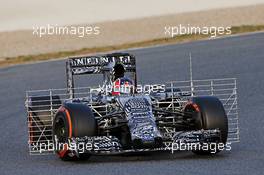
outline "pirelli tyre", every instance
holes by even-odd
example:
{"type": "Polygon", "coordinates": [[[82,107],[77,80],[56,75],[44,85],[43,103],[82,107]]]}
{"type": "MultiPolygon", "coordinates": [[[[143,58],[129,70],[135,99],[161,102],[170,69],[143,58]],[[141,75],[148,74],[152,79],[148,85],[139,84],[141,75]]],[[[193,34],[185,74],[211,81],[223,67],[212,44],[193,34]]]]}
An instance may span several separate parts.
{"type": "MultiPolygon", "coordinates": [[[[91,110],[87,105],[79,103],[66,103],[61,106],[58,111],[54,118],[53,123],[53,132],[54,144],[55,142],[58,146],[59,143],[68,143],[68,139],[74,137],[74,138],[88,136],[96,136],[97,134],[97,122],[91,110]]],[[[63,160],[85,160],[89,158],[90,154],[86,153],[82,153],[78,154],[75,153],[71,150],[69,150],[66,144],[64,144],[64,146],[63,147],[59,147],[56,151],[59,157],[63,160]]]]}
{"type": "MultiPolygon", "coordinates": [[[[196,119],[195,129],[199,130],[202,129],[219,129],[220,131],[220,139],[218,143],[215,144],[226,144],[227,140],[228,132],[228,121],[226,113],[222,103],[221,102],[217,97],[211,96],[202,96],[200,97],[194,97],[192,98],[190,103],[185,107],[185,111],[194,111],[199,113],[200,114],[196,116],[200,116],[196,119]]],[[[201,149],[192,151],[196,154],[203,155],[214,154],[219,152],[221,151],[217,148],[212,148],[211,146],[212,150],[209,149],[205,150],[201,149]]]]}

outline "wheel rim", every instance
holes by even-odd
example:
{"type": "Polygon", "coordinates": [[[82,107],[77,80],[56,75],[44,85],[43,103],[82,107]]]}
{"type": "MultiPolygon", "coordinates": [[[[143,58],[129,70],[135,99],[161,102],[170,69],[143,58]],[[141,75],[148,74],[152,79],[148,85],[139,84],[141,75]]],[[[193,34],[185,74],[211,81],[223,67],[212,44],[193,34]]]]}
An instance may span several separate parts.
{"type": "Polygon", "coordinates": [[[54,136],[55,134],[59,142],[65,142],[67,139],[67,132],[65,123],[62,118],[58,117],[58,119],[56,119],[54,127],[54,136]]]}

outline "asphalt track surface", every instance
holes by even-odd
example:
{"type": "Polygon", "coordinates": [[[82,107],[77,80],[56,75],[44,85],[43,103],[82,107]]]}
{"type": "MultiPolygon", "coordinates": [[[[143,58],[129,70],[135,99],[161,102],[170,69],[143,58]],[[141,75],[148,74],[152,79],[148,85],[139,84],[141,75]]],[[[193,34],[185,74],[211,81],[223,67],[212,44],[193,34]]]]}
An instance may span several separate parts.
{"type": "MultiPolygon", "coordinates": [[[[199,156],[195,155],[190,152],[178,152],[174,154],[166,153],[154,153],[143,155],[121,156],[93,156],[90,160],[83,162],[63,162],[53,155],[47,156],[29,156],[27,144],[27,133],[26,116],[24,107],[25,91],[31,89],[39,89],[58,88],[65,87],[65,60],[48,62],[18,66],[0,69],[0,142],[0,174],[32,174],[36,175],[43,174],[102,174],[106,175],[127,174],[152,174],[161,174],[165,175],[176,174],[263,174],[264,156],[264,141],[263,134],[264,118],[263,114],[264,108],[264,77],[264,33],[257,33],[248,35],[211,40],[141,49],[129,51],[137,56],[138,77],[140,82],[149,83],[159,83],[171,80],[189,80],[188,67],[188,58],[189,52],[192,52],[193,59],[194,79],[221,78],[236,77],[238,81],[239,105],[241,142],[232,146],[232,152],[226,151],[214,156],[199,156]]],[[[79,81],[83,84],[90,85],[98,83],[97,77],[88,77],[79,81]]]]}

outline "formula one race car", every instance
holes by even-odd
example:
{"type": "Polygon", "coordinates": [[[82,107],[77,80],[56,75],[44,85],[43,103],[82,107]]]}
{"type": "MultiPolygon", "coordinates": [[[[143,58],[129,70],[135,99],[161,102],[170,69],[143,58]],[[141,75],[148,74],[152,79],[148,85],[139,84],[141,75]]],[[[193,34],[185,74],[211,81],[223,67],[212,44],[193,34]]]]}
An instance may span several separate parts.
{"type": "Polygon", "coordinates": [[[146,85],[137,85],[136,60],[133,55],[126,53],[114,53],[101,56],[86,56],[69,58],[66,63],[67,81],[67,88],[47,90],[27,91],[26,104],[28,116],[29,140],[29,149],[31,154],[38,154],[57,153],[61,159],[66,160],[86,159],[95,154],[119,154],[131,152],[154,151],[169,151],[182,150],[180,146],[184,145],[184,150],[190,150],[197,154],[214,154],[228,147],[229,143],[239,141],[237,106],[236,79],[221,79],[178,81],[162,84],[146,85]],[[74,87],[74,76],[87,74],[103,74],[102,84],[97,87],[74,87]]]}

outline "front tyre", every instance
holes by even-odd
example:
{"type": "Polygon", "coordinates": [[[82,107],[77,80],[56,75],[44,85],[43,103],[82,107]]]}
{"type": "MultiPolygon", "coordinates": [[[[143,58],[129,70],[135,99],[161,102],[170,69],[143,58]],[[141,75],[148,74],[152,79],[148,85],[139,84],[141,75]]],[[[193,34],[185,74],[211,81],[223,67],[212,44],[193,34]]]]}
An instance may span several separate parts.
{"type": "MultiPolygon", "coordinates": [[[[199,97],[193,97],[190,103],[185,107],[185,111],[192,112],[198,112],[200,117],[196,119],[195,129],[199,130],[204,129],[204,130],[215,129],[219,129],[220,131],[220,138],[219,142],[214,144],[226,144],[227,140],[228,132],[228,121],[226,113],[222,103],[221,102],[217,97],[211,96],[203,96],[199,97]]],[[[212,154],[220,152],[220,150],[216,148],[213,149],[215,150],[193,150],[194,154],[205,155],[212,154]]]]}
{"type": "Polygon", "coordinates": [[[65,143],[65,144],[59,146],[58,150],[56,151],[59,157],[63,160],[84,160],[89,158],[91,154],[85,153],[79,154],[77,155],[73,152],[69,150],[66,143],[67,143],[68,143],[68,139],[74,137],[95,136],[97,135],[97,123],[92,111],[91,110],[88,106],[80,103],[67,103],[62,106],[59,109],[53,121],[53,135],[54,143],[65,143]]]}

